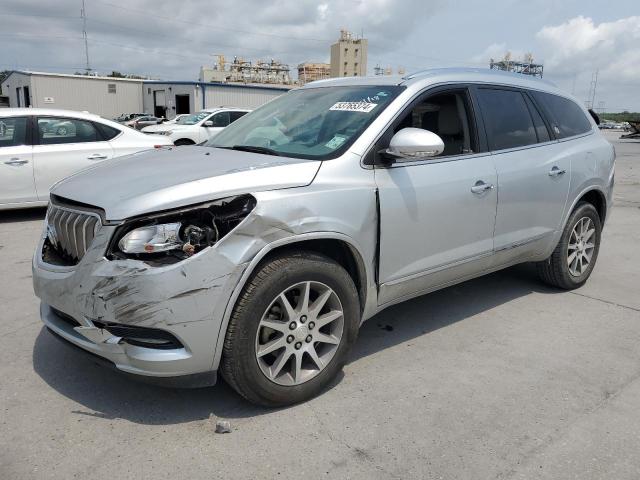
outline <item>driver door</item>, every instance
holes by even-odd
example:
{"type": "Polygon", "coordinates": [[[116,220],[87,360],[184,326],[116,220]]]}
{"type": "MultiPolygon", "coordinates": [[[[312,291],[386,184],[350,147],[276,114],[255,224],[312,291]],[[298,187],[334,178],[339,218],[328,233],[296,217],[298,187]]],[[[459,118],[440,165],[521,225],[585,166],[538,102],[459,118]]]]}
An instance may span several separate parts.
{"type": "Polygon", "coordinates": [[[218,112],[211,116],[202,123],[203,127],[199,136],[199,143],[207,140],[215,136],[227,126],[230,124],[230,116],[228,110],[223,112],[218,112]],[[208,121],[212,122],[212,126],[204,126],[208,121]]]}
{"type": "Polygon", "coordinates": [[[493,237],[497,204],[497,176],[493,161],[477,131],[473,102],[467,88],[461,86],[429,90],[410,105],[383,136],[374,148],[376,152],[387,147],[393,134],[405,127],[422,128],[434,132],[442,138],[445,146],[443,153],[436,157],[406,160],[402,159],[385,167],[381,161],[375,161],[375,177],[379,193],[380,213],[379,305],[383,305],[418,295],[486,270],[490,266],[493,249],[493,237]]]}

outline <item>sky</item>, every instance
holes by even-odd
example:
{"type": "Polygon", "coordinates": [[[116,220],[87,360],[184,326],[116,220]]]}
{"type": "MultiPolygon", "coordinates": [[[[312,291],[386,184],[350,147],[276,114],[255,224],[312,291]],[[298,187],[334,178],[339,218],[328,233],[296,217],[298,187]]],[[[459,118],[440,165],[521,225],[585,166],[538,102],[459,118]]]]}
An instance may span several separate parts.
{"type": "MultiPolygon", "coordinates": [[[[531,52],[536,62],[544,63],[544,77],[582,100],[587,99],[594,72],[598,72],[595,105],[607,111],[640,111],[640,2],[636,0],[484,0],[180,0],[85,0],[90,66],[99,73],[117,71],[173,80],[197,80],[201,65],[213,65],[216,54],[224,54],[228,61],[237,55],[249,60],[274,58],[290,65],[294,74],[296,64],[306,61],[329,62],[329,46],[337,39],[342,28],[364,35],[369,41],[368,71],[371,75],[376,65],[411,71],[434,67],[461,66],[488,67],[489,58],[500,59],[508,50],[516,60],[531,52]]],[[[82,0],[1,0],[0,5],[0,70],[17,69],[71,73],[85,69],[85,54],[80,13],[82,0]]]]}

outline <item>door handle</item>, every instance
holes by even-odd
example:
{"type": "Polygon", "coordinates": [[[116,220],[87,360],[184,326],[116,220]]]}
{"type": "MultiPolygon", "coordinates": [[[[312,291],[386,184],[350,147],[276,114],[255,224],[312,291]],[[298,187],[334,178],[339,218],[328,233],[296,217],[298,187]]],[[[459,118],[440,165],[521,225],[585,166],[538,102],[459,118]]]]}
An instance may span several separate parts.
{"type": "Polygon", "coordinates": [[[107,156],[102,154],[99,154],[95,153],[97,154],[93,154],[87,157],[87,159],[92,160],[98,160],[107,159],[107,156]]]}
{"type": "Polygon", "coordinates": [[[5,164],[10,165],[20,165],[27,164],[28,162],[28,160],[21,160],[18,158],[12,158],[9,160],[4,162],[5,164]]]}
{"type": "Polygon", "coordinates": [[[548,175],[552,177],[555,177],[563,175],[566,173],[566,170],[562,169],[563,170],[560,169],[556,166],[555,166],[549,171],[548,175]]]}
{"type": "Polygon", "coordinates": [[[475,185],[471,187],[471,192],[475,194],[481,194],[485,192],[486,191],[494,189],[494,185],[492,184],[488,184],[480,180],[478,181],[477,181],[475,185]]]}

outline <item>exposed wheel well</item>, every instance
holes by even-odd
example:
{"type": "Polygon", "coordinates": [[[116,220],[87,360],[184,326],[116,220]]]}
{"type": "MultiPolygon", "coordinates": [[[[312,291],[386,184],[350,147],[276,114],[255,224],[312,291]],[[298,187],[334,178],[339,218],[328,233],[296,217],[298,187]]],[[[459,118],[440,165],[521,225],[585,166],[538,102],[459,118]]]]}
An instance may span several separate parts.
{"type": "Polygon", "coordinates": [[[187,138],[183,138],[175,141],[174,140],[174,145],[178,146],[183,145],[193,145],[196,143],[192,140],[187,138]]]}
{"type": "Polygon", "coordinates": [[[605,219],[606,213],[606,200],[603,194],[597,190],[590,190],[581,197],[578,202],[587,202],[592,204],[596,209],[599,215],[601,221],[603,224],[605,219]]]}
{"type": "Polygon", "coordinates": [[[346,242],[338,239],[315,239],[313,240],[305,240],[281,246],[269,252],[261,261],[261,263],[267,261],[274,256],[289,251],[313,251],[324,255],[334,260],[342,266],[348,272],[354,283],[358,292],[361,312],[364,308],[366,297],[367,282],[366,271],[363,260],[358,252],[346,242]]]}

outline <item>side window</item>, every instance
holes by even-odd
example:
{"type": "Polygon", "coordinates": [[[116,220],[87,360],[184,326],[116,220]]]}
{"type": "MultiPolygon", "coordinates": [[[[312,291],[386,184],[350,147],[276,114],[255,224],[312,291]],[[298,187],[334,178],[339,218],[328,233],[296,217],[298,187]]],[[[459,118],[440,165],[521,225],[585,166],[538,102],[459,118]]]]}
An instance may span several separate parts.
{"type": "Polygon", "coordinates": [[[102,140],[95,126],[89,121],[71,118],[57,117],[39,117],[37,121],[38,138],[41,145],[91,142],[102,140]]]}
{"type": "Polygon", "coordinates": [[[18,146],[27,144],[27,127],[28,121],[27,117],[0,117],[0,148],[5,147],[18,146]]]}
{"type": "Polygon", "coordinates": [[[497,89],[481,88],[478,91],[478,98],[488,138],[489,147],[492,151],[519,147],[537,143],[537,137],[532,118],[522,93],[518,91],[497,89]]]}
{"type": "Polygon", "coordinates": [[[243,116],[248,112],[235,111],[233,112],[229,112],[230,118],[230,123],[232,123],[243,116]]]}
{"type": "Polygon", "coordinates": [[[592,129],[592,125],[584,113],[581,107],[571,100],[556,95],[539,92],[534,92],[534,97],[542,106],[546,111],[554,132],[558,138],[564,138],[585,133],[592,129]]]}
{"type": "Polygon", "coordinates": [[[118,129],[101,123],[95,122],[94,121],[94,125],[100,133],[104,140],[110,140],[114,138],[122,132],[118,129]]]}
{"type": "Polygon", "coordinates": [[[214,115],[209,119],[214,122],[213,123],[213,127],[224,127],[228,126],[230,122],[229,113],[230,112],[221,112],[214,115]]]}
{"type": "Polygon", "coordinates": [[[533,103],[529,98],[525,96],[526,102],[534,122],[534,124],[539,144],[540,143],[547,142],[551,140],[548,130],[540,113],[536,107],[533,103]]]}
{"type": "Polygon", "coordinates": [[[456,91],[436,94],[427,97],[414,106],[402,116],[400,122],[395,125],[392,133],[396,133],[401,129],[409,127],[428,130],[438,135],[443,140],[445,148],[443,152],[439,157],[466,154],[478,151],[476,144],[476,137],[471,118],[467,95],[465,91],[456,91]]]}

